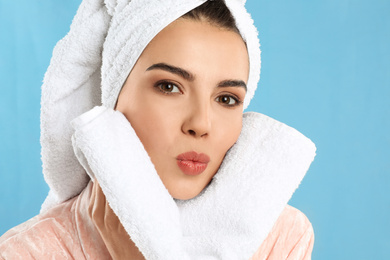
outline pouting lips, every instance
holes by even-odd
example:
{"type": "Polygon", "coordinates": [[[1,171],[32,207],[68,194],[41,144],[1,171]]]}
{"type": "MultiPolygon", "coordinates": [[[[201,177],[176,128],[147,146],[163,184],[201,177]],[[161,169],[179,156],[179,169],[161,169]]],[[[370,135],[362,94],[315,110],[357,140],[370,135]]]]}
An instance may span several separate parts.
{"type": "Polygon", "coordinates": [[[183,172],[184,174],[189,175],[198,175],[202,173],[207,167],[210,160],[209,156],[206,155],[201,153],[199,154],[193,151],[181,154],[175,159],[177,159],[177,163],[179,167],[183,172]]]}
{"type": "Polygon", "coordinates": [[[188,152],[181,154],[178,157],[177,155],[177,160],[186,161],[190,161],[202,163],[209,163],[210,159],[206,154],[200,153],[199,153],[192,151],[193,152],[188,152]]]}

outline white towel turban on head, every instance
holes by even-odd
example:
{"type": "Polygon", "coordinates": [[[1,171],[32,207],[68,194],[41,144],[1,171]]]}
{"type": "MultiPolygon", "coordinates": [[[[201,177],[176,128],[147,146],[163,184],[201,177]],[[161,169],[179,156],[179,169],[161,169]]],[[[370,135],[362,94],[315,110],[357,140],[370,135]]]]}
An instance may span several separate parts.
{"type": "MultiPolygon", "coordinates": [[[[164,28],[169,24],[187,12],[205,2],[204,0],[179,1],[156,1],[134,0],[127,5],[119,4],[115,8],[110,4],[109,12],[113,15],[104,46],[103,56],[102,77],[102,101],[104,106],[114,108],[120,91],[125,80],[142,52],[151,40],[164,28]]],[[[227,0],[226,5],[232,13],[236,21],[237,26],[243,38],[247,43],[250,65],[250,73],[248,81],[248,91],[244,103],[244,107],[248,106],[250,101],[253,96],[259,80],[260,66],[260,54],[259,41],[257,37],[257,31],[249,14],[246,10],[242,2],[237,0],[227,0]]]]}
{"type": "MultiPolygon", "coordinates": [[[[56,46],[42,86],[41,115],[41,140],[44,177],[50,188],[50,192],[42,207],[44,211],[79,194],[86,186],[91,176],[97,178],[108,201],[132,239],[147,259],[248,259],[264,239],[305,174],[315,154],[314,144],[295,130],[265,116],[256,114],[244,115],[243,129],[238,141],[228,153],[220,169],[209,186],[197,197],[188,201],[174,201],[161,182],[146,152],[126,118],[119,112],[113,110],[122,86],[145,47],[162,29],[189,11],[207,1],[199,0],[83,0],[68,33],[56,46]]],[[[255,92],[260,74],[260,47],[256,29],[250,16],[244,6],[245,0],[224,0],[235,19],[237,27],[247,46],[250,65],[247,93],[243,104],[246,109],[255,92]]]]}

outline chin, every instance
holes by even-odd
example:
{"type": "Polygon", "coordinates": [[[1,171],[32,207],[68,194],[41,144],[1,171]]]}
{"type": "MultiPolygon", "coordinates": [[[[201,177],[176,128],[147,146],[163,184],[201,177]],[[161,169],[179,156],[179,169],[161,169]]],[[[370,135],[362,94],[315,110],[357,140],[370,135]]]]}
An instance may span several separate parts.
{"type": "Polygon", "coordinates": [[[196,196],[200,194],[200,192],[196,193],[182,194],[170,193],[173,198],[179,200],[189,200],[195,198],[196,196]]]}
{"type": "Polygon", "coordinates": [[[188,200],[192,199],[196,197],[208,186],[210,182],[206,176],[200,179],[201,176],[189,176],[183,175],[180,171],[179,174],[180,177],[176,178],[162,178],[162,182],[170,194],[174,199],[181,200],[188,200]]]}
{"type": "MultiPolygon", "coordinates": [[[[181,200],[189,200],[194,198],[200,194],[203,189],[195,190],[194,189],[192,186],[191,189],[179,189],[181,190],[176,189],[172,190],[168,189],[168,190],[170,194],[174,199],[181,200]]],[[[177,188],[176,186],[175,188],[177,188]]]]}

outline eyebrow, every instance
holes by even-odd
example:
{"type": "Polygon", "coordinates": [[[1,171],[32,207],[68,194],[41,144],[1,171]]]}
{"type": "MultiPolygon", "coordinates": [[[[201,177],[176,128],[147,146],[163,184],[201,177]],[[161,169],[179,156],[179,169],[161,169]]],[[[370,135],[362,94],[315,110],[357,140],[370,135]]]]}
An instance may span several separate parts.
{"type": "Polygon", "coordinates": [[[245,89],[246,92],[247,90],[247,86],[245,82],[241,80],[227,80],[220,82],[218,85],[218,87],[241,87],[245,89]]]}
{"type": "Polygon", "coordinates": [[[158,64],[153,64],[153,65],[146,69],[146,71],[157,69],[169,72],[177,75],[189,81],[194,81],[195,77],[193,74],[181,68],[171,65],[164,63],[156,63],[158,64]]]}
{"type": "MultiPolygon", "coordinates": [[[[193,81],[195,80],[195,76],[193,74],[182,68],[167,64],[168,63],[156,63],[146,69],[146,71],[157,70],[161,70],[169,72],[177,75],[189,81],[193,81]]],[[[241,87],[245,89],[246,92],[247,90],[247,86],[245,82],[241,80],[224,80],[218,84],[218,87],[241,87]]]]}

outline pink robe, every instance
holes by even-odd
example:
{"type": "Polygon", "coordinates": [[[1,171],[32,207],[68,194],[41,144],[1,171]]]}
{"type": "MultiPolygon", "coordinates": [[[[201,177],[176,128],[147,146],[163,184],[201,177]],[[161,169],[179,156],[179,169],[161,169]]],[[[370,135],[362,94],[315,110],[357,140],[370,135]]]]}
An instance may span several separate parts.
{"type": "MultiPolygon", "coordinates": [[[[0,259],[26,259],[112,259],[102,239],[88,215],[87,211],[90,199],[92,185],[89,185],[80,195],[61,204],[44,213],[37,216],[20,225],[15,227],[4,234],[0,239],[0,259]]],[[[303,213],[291,206],[287,205],[275,224],[272,230],[251,259],[254,260],[260,260],[267,259],[271,260],[294,259],[311,259],[311,255],[314,239],[314,235],[312,225],[303,213]]]]}

